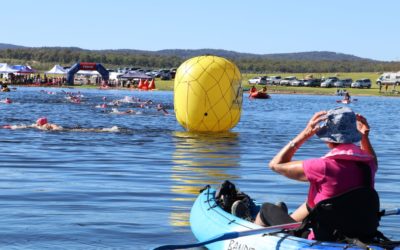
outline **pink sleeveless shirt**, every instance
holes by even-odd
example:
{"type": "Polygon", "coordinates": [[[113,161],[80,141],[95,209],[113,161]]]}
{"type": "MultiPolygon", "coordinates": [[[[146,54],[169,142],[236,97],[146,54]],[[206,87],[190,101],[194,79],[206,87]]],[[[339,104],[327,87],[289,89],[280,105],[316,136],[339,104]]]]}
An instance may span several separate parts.
{"type": "MultiPolygon", "coordinates": [[[[307,204],[312,208],[320,201],[330,198],[350,190],[364,185],[364,175],[362,171],[355,161],[360,161],[369,165],[371,169],[371,183],[374,184],[374,178],[377,168],[372,156],[360,149],[357,145],[351,144],[340,144],[323,157],[303,161],[303,168],[306,176],[310,183],[310,187],[308,193],[307,204]]],[[[308,239],[314,239],[314,235],[312,231],[308,236],[308,239]]]]}
{"type": "Polygon", "coordinates": [[[372,156],[367,153],[354,144],[340,144],[323,157],[314,159],[304,160],[303,165],[304,172],[310,183],[310,186],[307,203],[312,209],[319,201],[336,196],[347,191],[364,185],[364,175],[355,161],[359,161],[364,162],[371,167],[371,183],[374,184],[374,178],[377,168],[372,156]]]}

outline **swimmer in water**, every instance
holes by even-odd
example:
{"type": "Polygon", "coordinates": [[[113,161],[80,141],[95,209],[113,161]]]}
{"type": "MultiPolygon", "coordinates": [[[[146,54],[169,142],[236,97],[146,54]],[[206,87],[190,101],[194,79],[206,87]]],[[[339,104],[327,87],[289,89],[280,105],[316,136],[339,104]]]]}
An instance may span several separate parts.
{"type": "Polygon", "coordinates": [[[34,125],[34,127],[35,127],[42,130],[61,130],[62,128],[62,127],[55,124],[48,123],[48,121],[46,117],[42,117],[38,119],[34,125]]]}
{"type": "Polygon", "coordinates": [[[1,102],[7,104],[11,104],[12,102],[13,101],[9,98],[5,98],[5,99],[0,101],[1,102]]]}
{"type": "Polygon", "coordinates": [[[136,111],[129,109],[131,110],[127,110],[122,113],[126,114],[136,114],[136,111]]]}
{"type": "Polygon", "coordinates": [[[0,82],[1,86],[1,92],[10,92],[10,90],[8,86],[7,85],[7,84],[0,82]]]}
{"type": "Polygon", "coordinates": [[[114,107],[110,113],[115,114],[121,114],[119,115],[128,114],[136,114],[136,111],[131,109],[124,111],[119,111],[119,110],[115,108],[114,107]]]}
{"type": "Polygon", "coordinates": [[[100,108],[105,109],[109,106],[105,103],[98,105],[95,106],[95,108],[100,108]]]}
{"type": "Polygon", "coordinates": [[[157,111],[162,111],[165,115],[169,114],[167,110],[161,105],[163,104],[158,104],[157,107],[157,111]]]}
{"type": "Polygon", "coordinates": [[[118,100],[114,100],[109,104],[115,106],[120,106],[121,104],[122,103],[118,100]]]}
{"type": "Polygon", "coordinates": [[[55,124],[48,123],[48,121],[46,117],[40,117],[36,122],[36,123],[29,125],[3,125],[2,128],[9,129],[21,129],[34,128],[42,130],[60,130],[64,129],[62,127],[55,124]]]}

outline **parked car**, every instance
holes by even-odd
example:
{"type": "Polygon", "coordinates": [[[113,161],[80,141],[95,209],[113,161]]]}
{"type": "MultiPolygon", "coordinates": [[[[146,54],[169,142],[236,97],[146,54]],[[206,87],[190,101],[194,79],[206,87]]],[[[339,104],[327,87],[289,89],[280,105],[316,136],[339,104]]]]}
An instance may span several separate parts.
{"type": "Polygon", "coordinates": [[[164,69],[165,70],[160,70],[160,79],[163,80],[171,80],[172,78],[172,76],[170,70],[164,69]]]}
{"type": "Polygon", "coordinates": [[[339,79],[335,78],[337,79],[329,78],[328,79],[322,82],[320,86],[323,87],[330,88],[328,87],[333,87],[335,82],[339,79]]]}
{"type": "Polygon", "coordinates": [[[321,81],[321,79],[308,79],[304,81],[304,86],[311,87],[320,87],[321,81]]]}
{"type": "Polygon", "coordinates": [[[271,77],[267,77],[267,84],[274,85],[279,85],[282,78],[280,77],[282,76],[269,76],[271,77]]]}
{"type": "Polygon", "coordinates": [[[351,84],[351,87],[354,88],[371,88],[371,80],[366,78],[361,79],[357,80],[351,84]]]}
{"type": "Polygon", "coordinates": [[[329,77],[325,79],[321,80],[323,81],[331,79],[337,81],[340,79],[334,76],[333,77],[329,77]]]}
{"type": "Polygon", "coordinates": [[[338,88],[345,87],[345,81],[343,80],[339,80],[333,83],[334,87],[338,88]]]}
{"type": "Polygon", "coordinates": [[[353,79],[349,78],[345,78],[347,79],[343,79],[344,88],[345,87],[351,87],[351,85],[353,81],[353,79]]]}
{"type": "Polygon", "coordinates": [[[146,72],[145,74],[154,78],[159,78],[160,76],[160,71],[154,70],[152,71],[146,72]]]}
{"type": "Polygon", "coordinates": [[[304,80],[296,79],[292,81],[290,81],[290,85],[293,86],[304,86],[304,80]]]}
{"type": "Polygon", "coordinates": [[[254,77],[248,80],[248,83],[251,84],[266,85],[267,81],[267,77],[263,76],[256,76],[258,77],[254,77]]]}
{"type": "Polygon", "coordinates": [[[294,76],[288,76],[290,77],[286,77],[281,80],[279,84],[282,86],[289,86],[291,85],[291,81],[297,80],[298,79],[294,76]]]}

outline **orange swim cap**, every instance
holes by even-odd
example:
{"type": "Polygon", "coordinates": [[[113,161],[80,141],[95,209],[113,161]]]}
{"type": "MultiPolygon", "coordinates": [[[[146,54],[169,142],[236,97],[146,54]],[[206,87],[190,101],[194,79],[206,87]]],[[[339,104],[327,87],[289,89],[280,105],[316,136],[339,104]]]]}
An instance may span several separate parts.
{"type": "Polygon", "coordinates": [[[38,126],[42,126],[48,123],[48,121],[46,117],[43,117],[39,118],[36,122],[36,123],[38,126]]]}

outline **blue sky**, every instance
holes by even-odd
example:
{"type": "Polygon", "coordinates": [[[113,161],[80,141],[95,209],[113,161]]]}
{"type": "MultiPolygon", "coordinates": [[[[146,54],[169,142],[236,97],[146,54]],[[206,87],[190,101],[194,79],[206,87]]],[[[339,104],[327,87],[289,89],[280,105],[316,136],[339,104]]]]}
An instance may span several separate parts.
{"type": "Polygon", "coordinates": [[[221,49],[260,54],[314,51],[330,51],[355,55],[361,57],[389,61],[400,61],[400,46],[399,17],[400,1],[392,0],[336,0],[332,1],[314,0],[248,0],[244,1],[232,0],[144,0],[140,1],[128,0],[20,0],[16,1],[2,1],[1,6],[2,31],[0,42],[33,47],[50,46],[74,46],[86,49],[135,49],[152,51],[166,49],[200,49],[204,48],[221,49]]]}

